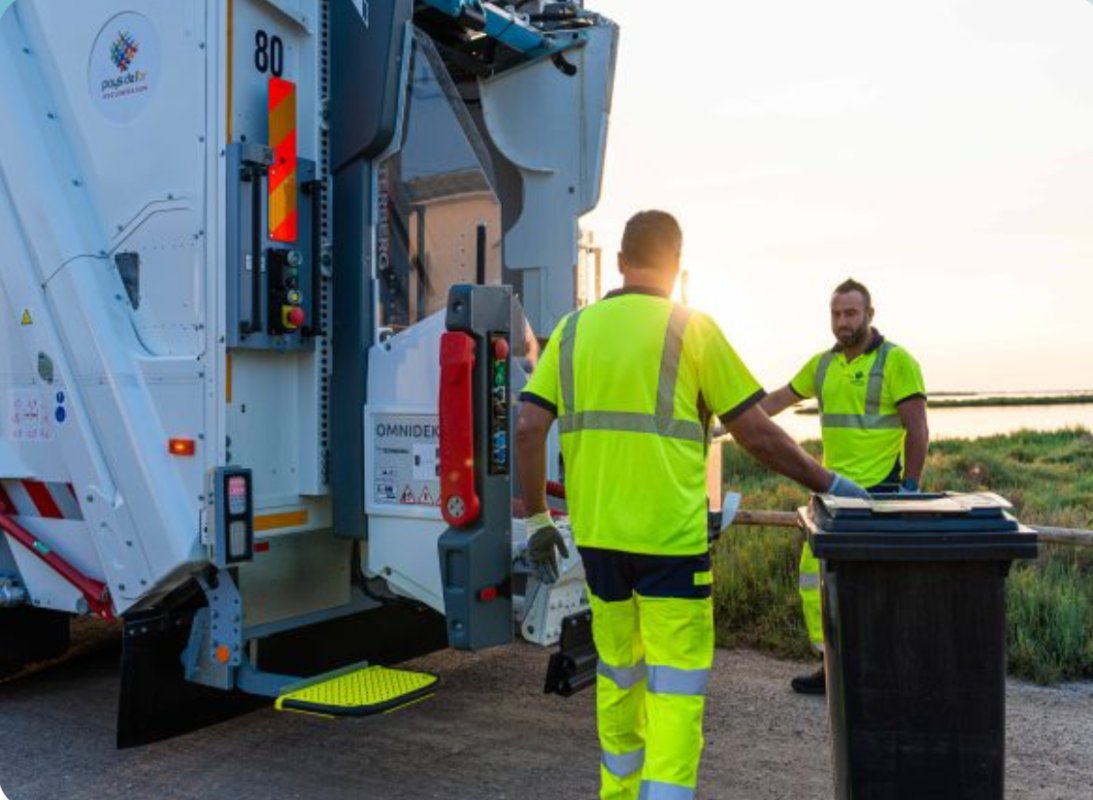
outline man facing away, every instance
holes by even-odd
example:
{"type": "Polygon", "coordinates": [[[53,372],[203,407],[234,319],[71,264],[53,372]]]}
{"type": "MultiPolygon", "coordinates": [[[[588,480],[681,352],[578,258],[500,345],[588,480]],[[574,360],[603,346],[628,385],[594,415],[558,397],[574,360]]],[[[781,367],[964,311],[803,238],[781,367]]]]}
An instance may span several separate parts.
{"type": "MultiPolygon", "coordinates": [[[[832,330],[837,340],[835,346],[812,357],[788,384],[764,398],[762,408],[772,417],[805,398],[816,398],[820,415],[824,465],[875,491],[918,491],[929,442],[925,389],[919,365],[907,350],[885,339],[872,325],[874,310],[867,287],[850,278],[835,288],[830,305],[832,330]]],[[[799,573],[799,591],[810,640],[819,653],[823,649],[819,565],[806,541],[802,551],[799,573]]],[[[822,694],[826,691],[823,665],[815,674],[793,678],[790,686],[801,694],[822,694]]]]}
{"type": "Polygon", "coordinates": [[[759,404],[764,393],[711,318],[669,300],[680,269],[682,233],[675,219],[663,211],[644,211],[627,222],[618,261],[625,285],[590,307],[570,313],[556,327],[522,395],[515,449],[527,513],[528,557],[548,582],[557,576],[557,551],[568,552],[546,509],[546,435],[557,418],[566,477],[569,518],[587,576],[594,639],[598,653],[597,699],[601,760],[601,799],[679,800],[693,797],[701,751],[705,691],[714,657],[712,578],[708,547],[705,469],[709,424],[715,415],[748,452],[771,468],[814,491],[862,497],[863,489],[818,464],[770,420],[759,404]]]}

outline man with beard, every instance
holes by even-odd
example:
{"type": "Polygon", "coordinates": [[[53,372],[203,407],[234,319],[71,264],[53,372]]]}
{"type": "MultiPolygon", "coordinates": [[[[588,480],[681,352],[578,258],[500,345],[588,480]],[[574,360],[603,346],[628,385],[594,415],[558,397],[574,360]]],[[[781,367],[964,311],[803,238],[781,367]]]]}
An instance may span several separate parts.
{"type": "MultiPolygon", "coordinates": [[[[816,398],[820,415],[824,466],[873,491],[918,491],[928,447],[928,433],[925,389],[919,365],[905,349],[887,340],[871,326],[874,313],[868,288],[850,278],[835,288],[830,304],[832,329],[838,344],[812,357],[788,384],[762,400],[762,407],[771,417],[806,398],[816,398]]],[[[813,646],[822,653],[823,637],[819,583],[819,565],[806,541],[800,561],[799,588],[808,633],[813,646]]],[[[822,694],[826,691],[823,665],[815,674],[794,678],[790,686],[800,694],[822,694]]]]}

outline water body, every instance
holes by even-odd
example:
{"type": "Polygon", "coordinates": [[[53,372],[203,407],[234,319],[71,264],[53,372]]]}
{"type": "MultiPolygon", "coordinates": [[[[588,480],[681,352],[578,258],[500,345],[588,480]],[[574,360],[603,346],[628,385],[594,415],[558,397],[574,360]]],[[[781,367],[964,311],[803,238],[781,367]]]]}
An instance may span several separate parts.
{"type": "MultiPolygon", "coordinates": [[[[1074,404],[1069,405],[1013,406],[958,408],[933,408],[929,410],[929,423],[932,439],[953,438],[971,438],[1010,433],[1023,429],[1047,431],[1079,426],[1093,431],[1093,404],[1074,404]]],[[[787,410],[777,417],[777,422],[799,441],[820,438],[819,416],[799,414],[787,410]]]]}

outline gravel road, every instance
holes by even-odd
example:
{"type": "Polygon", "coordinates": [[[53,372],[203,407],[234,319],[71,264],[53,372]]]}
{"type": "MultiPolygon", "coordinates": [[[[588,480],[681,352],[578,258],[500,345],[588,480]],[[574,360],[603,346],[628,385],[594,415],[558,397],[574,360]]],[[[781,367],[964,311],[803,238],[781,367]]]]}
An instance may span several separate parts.
{"type": "MultiPolygon", "coordinates": [[[[107,642],[51,668],[0,685],[0,786],[11,800],[80,800],[206,798],[238,800],[429,800],[550,800],[595,797],[598,778],[593,692],[565,700],[540,694],[546,654],[525,644],[474,655],[441,651],[416,663],[441,674],[444,684],[437,697],[401,712],[364,720],[336,720],[262,710],[184,737],[121,753],[113,747],[118,678],[116,642],[107,642]]],[[[711,686],[699,797],[726,800],[826,800],[833,796],[825,708],[821,699],[793,696],[786,682],[805,667],[744,651],[721,651],[711,686]]],[[[1093,797],[1093,760],[1088,755],[1093,736],[1093,683],[1047,689],[1011,682],[1008,697],[1008,798],[1027,800],[1076,800],[1093,797]]]]}

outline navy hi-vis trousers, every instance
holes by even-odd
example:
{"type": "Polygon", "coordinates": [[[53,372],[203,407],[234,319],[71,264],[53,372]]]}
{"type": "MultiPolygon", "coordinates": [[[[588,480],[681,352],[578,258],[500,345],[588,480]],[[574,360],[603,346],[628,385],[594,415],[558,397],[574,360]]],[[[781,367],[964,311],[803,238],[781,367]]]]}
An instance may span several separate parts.
{"type": "Polygon", "coordinates": [[[641,555],[602,549],[582,548],[592,614],[592,631],[599,658],[597,681],[598,728],[602,752],[600,800],[688,800],[693,799],[703,742],[702,727],[706,689],[715,653],[710,555],[688,557],[641,555]]]}

